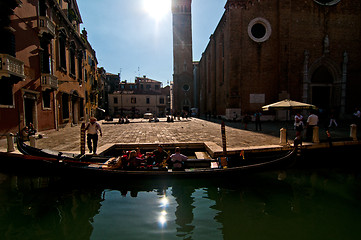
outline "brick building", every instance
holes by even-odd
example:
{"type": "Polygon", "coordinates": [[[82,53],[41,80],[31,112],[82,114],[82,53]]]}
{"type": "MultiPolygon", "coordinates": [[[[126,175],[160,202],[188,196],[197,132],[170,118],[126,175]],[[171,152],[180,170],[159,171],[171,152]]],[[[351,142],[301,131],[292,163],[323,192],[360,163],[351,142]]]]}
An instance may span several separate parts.
{"type": "Polygon", "coordinates": [[[1,85],[0,92],[0,136],[10,132],[16,132],[32,122],[37,130],[56,129],[60,126],[68,124],[76,124],[85,119],[85,83],[89,75],[84,67],[89,58],[96,75],[96,65],[95,52],[91,47],[86,38],[80,33],[79,28],[82,21],[76,0],[40,0],[28,1],[9,0],[1,2],[1,16],[2,20],[0,28],[1,36],[0,60],[2,64],[0,70],[0,81],[1,85]]]}
{"type": "Polygon", "coordinates": [[[202,113],[211,112],[216,115],[227,115],[228,109],[241,109],[243,114],[247,112],[254,112],[263,106],[287,98],[314,104],[320,108],[327,110],[334,109],[341,115],[352,113],[355,107],[361,106],[361,43],[360,39],[361,27],[361,2],[352,0],[308,0],[302,1],[282,0],[228,0],[225,6],[225,11],[204,52],[198,66],[200,87],[200,109],[202,113]]]}

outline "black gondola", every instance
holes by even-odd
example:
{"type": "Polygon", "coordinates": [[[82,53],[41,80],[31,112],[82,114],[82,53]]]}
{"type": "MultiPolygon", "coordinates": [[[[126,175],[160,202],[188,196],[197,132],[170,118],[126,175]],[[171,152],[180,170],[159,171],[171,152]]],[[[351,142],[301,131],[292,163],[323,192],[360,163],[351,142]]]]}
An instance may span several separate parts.
{"type": "MultiPolygon", "coordinates": [[[[23,154],[5,153],[0,153],[1,169],[36,174],[56,176],[58,175],[67,177],[71,176],[75,177],[96,179],[100,181],[117,178],[133,178],[179,177],[183,178],[192,177],[225,177],[238,176],[241,174],[256,172],[288,166],[292,163],[296,152],[296,148],[282,154],[278,153],[277,157],[274,155],[261,159],[249,159],[243,163],[241,159],[238,159],[239,164],[234,164],[235,158],[226,168],[219,159],[189,159],[185,162],[183,171],[175,171],[165,168],[161,169],[155,168],[150,169],[140,168],[135,170],[104,168],[104,161],[110,158],[104,157],[98,157],[100,161],[96,162],[86,161],[86,158],[75,154],[69,154],[53,151],[39,149],[31,147],[19,141],[18,145],[19,149],[23,154]]],[[[90,155],[88,160],[95,160],[90,155]]]]}

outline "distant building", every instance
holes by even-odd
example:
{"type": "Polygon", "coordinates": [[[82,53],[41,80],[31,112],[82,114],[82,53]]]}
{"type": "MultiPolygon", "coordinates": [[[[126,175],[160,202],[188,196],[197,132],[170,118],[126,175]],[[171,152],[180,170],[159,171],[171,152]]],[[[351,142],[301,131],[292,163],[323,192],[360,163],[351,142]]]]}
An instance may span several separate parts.
{"type": "Polygon", "coordinates": [[[119,86],[120,90],[112,93],[108,93],[109,112],[113,117],[121,116],[138,117],[142,117],[145,113],[150,112],[157,116],[165,116],[170,110],[170,93],[169,86],[163,88],[161,82],[150,79],[145,76],[141,77],[136,77],[134,84],[126,81],[122,81],[119,86]]]}
{"type": "Polygon", "coordinates": [[[101,67],[97,69],[98,71],[97,75],[98,87],[98,96],[97,94],[98,100],[98,106],[95,117],[96,116],[99,119],[104,119],[104,117],[108,115],[107,112],[107,103],[106,84],[106,70],[102,67],[101,67]]]}
{"type": "Polygon", "coordinates": [[[113,94],[115,92],[119,91],[120,81],[120,74],[105,73],[106,78],[104,84],[104,107],[106,115],[112,115],[110,109],[110,104],[108,100],[109,100],[109,94],[113,94]]]}

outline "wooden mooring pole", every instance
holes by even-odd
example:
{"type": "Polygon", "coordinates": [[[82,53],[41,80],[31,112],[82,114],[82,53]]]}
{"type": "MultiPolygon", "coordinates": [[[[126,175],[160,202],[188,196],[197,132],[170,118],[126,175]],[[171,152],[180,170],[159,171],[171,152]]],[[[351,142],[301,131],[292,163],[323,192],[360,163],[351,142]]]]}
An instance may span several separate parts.
{"type": "Polygon", "coordinates": [[[80,149],[81,155],[84,155],[85,153],[85,123],[82,123],[81,125],[81,129],[80,144],[80,149]]]}
{"type": "Polygon", "coordinates": [[[224,121],[222,121],[221,126],[222,141],[223,149],[223,156],[221,158],[221,164],[223,168],[227,168],[227,157],[226,140],[225,125],[224,121]]]}
{"type": "Polygon", "coordinates": [[[225,157],[227,152],[226,145],[226,136],[225,129],[225,125],[224,121],[222,121],[221,126],[222,141],[223,149],[223,154],[225,157]]]}

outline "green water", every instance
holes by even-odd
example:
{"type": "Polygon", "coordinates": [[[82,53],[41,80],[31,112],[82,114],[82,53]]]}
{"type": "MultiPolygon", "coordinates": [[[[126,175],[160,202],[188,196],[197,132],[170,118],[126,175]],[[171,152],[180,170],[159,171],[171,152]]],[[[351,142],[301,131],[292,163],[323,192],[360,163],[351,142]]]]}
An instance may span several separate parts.
{"type": "Polygon", "coordinates": [[[331,170],[293,170],[285,172],[273,172],[244,177],[232,181],[206,180],[186,180],[134,182],[115,183],[111,187],[91,185],[87,186],[75,185],[49,178],[27,178],[0,174],[0,239],[151,239],[275,239],[279,240],[288,239],[359,239],[361,232],[361,174],[357,173],[331,170]]]}

